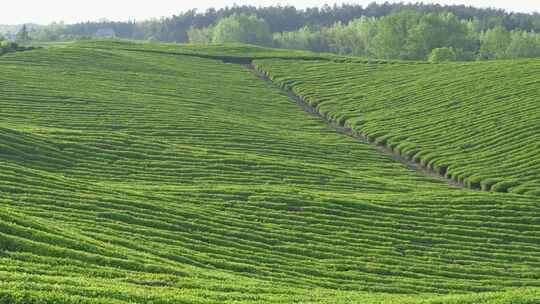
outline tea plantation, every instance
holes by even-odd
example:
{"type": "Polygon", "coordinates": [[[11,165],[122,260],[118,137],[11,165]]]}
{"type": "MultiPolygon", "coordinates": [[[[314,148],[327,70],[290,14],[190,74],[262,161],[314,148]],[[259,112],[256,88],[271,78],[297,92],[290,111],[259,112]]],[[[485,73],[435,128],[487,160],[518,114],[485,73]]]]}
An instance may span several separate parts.
{"type": "Polygon", "coordinates": [[[377,64],[363,63],[339,63],[324,61],[296,62],[273,60],[269,61],[256,61],[257,67],[270,75],[273,80],[291,89],[330,120],[350,128],[355,132],[360,133],[379,144],[387,146],[397,153],[470,188],[540,196],[540,69],[540,60],[532,60],[433,64],[409,63],[377,64]]]}
{"type": "MultiPolygon", "coordinates": [[[[336,132],[317,117],[305,112],[275,85],[261,80],[242,65],[210,59],[220,52],[216,50],[181,55],[186,47],[101,41],[73,44],[2,55],[0,64],[0,303],[472,303],[538,303],[540,299],[540,204],[536,196],[475,191],[459,188],[402,164],[371,145],[336,132]]],[[[309,71],[309,64],[296,57],[288,59],[289,67],[278,59],[283,51],[264,50],[266,60],[257,63],[276,72],[291,68],[291,77],[307,77],[293,84],[313,84],[312,75],[296,73],[298,69],[309,71]]],[[[527,143],[534,135],[525,136],[525,119],[515,119],[515,136],[527,143]]],[[[347,105],[360,112],[352,98],[331,104],[337,116],[347,105]]],[[[309,59],[318,69],[327,64],[329,84],[338,66],[309,59]]],[[[309,85],[326,99],[328,84],[320,81],[320,88],[309,85]]],[[[232,59],[246,50],[238,46],[226,53],[232,59]]],[[[353,64],[350,77],[361,77],[361,67],[353,64]]],[[[523,180],[533,181],[534,170],[523,170],[523,180]]],[[[351,92],[344,90],[333,93],[347,98],[351,92]]],[[[363,83],[341,80],[352,88],[363,83]]],[[[532,82],[523,75],[515,81],[532,82]]],[[[427,65],[409,65],[413,70],[427,65]]]]}

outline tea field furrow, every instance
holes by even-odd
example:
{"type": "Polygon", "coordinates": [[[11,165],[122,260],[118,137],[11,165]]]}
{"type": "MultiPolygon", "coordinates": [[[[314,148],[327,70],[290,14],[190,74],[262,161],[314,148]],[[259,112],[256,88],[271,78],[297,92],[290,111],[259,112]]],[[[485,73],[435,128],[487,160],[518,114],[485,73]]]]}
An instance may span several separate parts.
{"type": "MultiPolygon", "coordinates": [[[[444,303],[448,298],[462,304],[489,299],[536,299],[540,285],[540,206],[534,196],[464,190],[407,167],[367,143],[345,136],[304,111],[276,87],[257,78],[242,66],[213,60],[212,48],[200,48],[202,59],[188,46],[83,41],[72,44],[0,56],[0,105],[3,119],[0,125],[0,302],[15,303],[278,303],[288,302],[333,303],[444,303]]],[[[521,79],[511,79],[487,65],[477,64],[478,71],[456,64],[466,79],[480,79],[470,84],[476,94],[448,94],[417,79],[435,69],[434,85],[457,91],[465,85],[460,79],[448,79],[453,73],[435,65],[341,63],[328,61],[264,60],[256,63],[276,71],[294,70],[275,77],[321,110],[344,125],[362,129],[367,135],[433,167],[447,166],[446,175],[466,182],[476,176],[503,176],[523,181],[510,192],[535,192],[537,183],[529,172],[540,166],[528,145],[534,145],[536,127],[522,118],[539,106],[515,107],[535,94],[535,74],[522,66],[502,66],[502,72],[523,71],[521,79]],[[524,90],[512,95],[503,87],[487,82],[495,79],[522,85],[524,90]],[[498,108],[470,102],[475,100],[496,99],[498,108]],[[416,104],[421,102],[435,117],[417,113],[416,104]],[[404,108],[394,116],[380,116],[396,107],[396,102],[404,108]],[[451,112],[458,100],[464,115],[451,112]],[[481,134],[485,128],[491,131],[471,142],[470,135],[481,134]],[[431,95],[439,95],[443,101],[434,103],[431,95]],[[372,94],[382,97],[373,102],[372,94]]],[[[238,50],[216,47],[230,56],[238,50]]]]}
{"type": "Polygon", "coordinates": [[[375,64],[341,63],[317,61],[256,60],[255,65],[283,87],[289,88],[331,120],[339,124],[344,125],[378,143],[389,147],[406,158],[411,159],[469,187],[502,192],[513,192],[533,195],[539,192],[538,184],[540,174],[537,157],[538,127],[540,120],[540,105],[535,99],[540,93],[540,87],[536,77],[540,62],[533,60],[413,65],[404,63],[396,63],[391,65],[375,64]]]}

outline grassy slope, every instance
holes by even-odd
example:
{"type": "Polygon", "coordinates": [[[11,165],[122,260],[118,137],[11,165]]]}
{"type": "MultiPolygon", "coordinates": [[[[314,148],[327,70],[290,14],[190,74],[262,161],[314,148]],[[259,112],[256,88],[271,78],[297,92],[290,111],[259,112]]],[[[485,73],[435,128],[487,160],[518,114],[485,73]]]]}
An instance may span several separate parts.
{"type": "Polygon", "coordinates": [[[238,44],[229,44],[223,45],[219,44],[207,45],[167,43],[148,43],[132,41],[118,40],[83,40],[75,42],[76,47],[82,48],[139,51],[168,54],[172,54],[210,58],[235,61],[250,61],[255,58],[262,59],[269,58],[318,60],[347,60],[350,58],[330,53],[316,53],[309,51],[268,48],[254,45],[238,44]]]}
{"type": "Polygon", "coordinates": [[[289,87],[331,119],[348,126],[357,132],[366,134],[369,138],[393,148],[398,153],[423,164],[473,188],[523,194],[540,195],[540,131],[540,83],[537,78],[540,71],[540,61],[534,60],[436,64],[353,64],[322,62],[291,62],[277,61],[256,61],[259,68],[269,72],[274,80],[289,87]]]}
{"type": "Polygon", "coordinates": [[[152,301],[156,303],[227,302],[280,302],[447,303],[471,303],[520,298],[525,304],[539,299],[538,289],[519,289],[508,293],[439,297],[434,294],[508,290],[515,287],[540,287],[540,236],[537,201],[518,195],[471,192],[453,188],[405,168],[369,146],[341,136],[301,110],[287,98],[239,66],[195,57],[72,46],[5,55],[0,58],[0,82],[2,117],[0,129],[0,301],[25,303],[92,302],[115,303],[152,301]]]}

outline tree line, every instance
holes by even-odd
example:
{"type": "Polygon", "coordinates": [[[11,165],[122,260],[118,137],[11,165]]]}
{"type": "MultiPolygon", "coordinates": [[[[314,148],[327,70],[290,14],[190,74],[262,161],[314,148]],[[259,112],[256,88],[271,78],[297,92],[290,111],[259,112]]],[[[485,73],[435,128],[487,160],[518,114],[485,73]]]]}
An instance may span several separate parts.
{"type": "MultiPolygon", "coordinates": [[[[28,50],[34,49],[34,47],[22,46],[17,43],[13,41],[8,41],[4,36],[0,35],[0,55],[1,55],[12,52],[28,50]]],[[[26,26],[22,26],[17,35],[17,41],[23,43],[30,41],[29,32],[28,34],[27,28],[26,26]]]]}
{"type": "Polygon", "coordinates": [[[209,9],[204,12],[192,10],[167,18],[142,21],[114,22],[106,21],[90,22],[68,25],[57,23],[33,29],[30,33],[31,39],[43,41],[69,40],[95,36],[101,29],[112,29],[117,37],[131,39],[170,42],[191,42],[202,43],[243,42],[277,47],[323,51],[390,59],[448,59],[463,60],[501,58],[530,57],[538,56],[538,34],[540,30],[540,14],[511,13],[497,9],[483,9],[460,5],[443,6],[435,4],[373,3],[367,6],[349,4],[298,9],[293,6],[272,6],[266,7],[236,6],[219,9],[209,9]]]}
{"type": "Polygon", "coordinates": [[[100,28],[112,28],[118,37],[132,39],[156,40],[166,42],[187,42],[189,28],[203,28],[215,25],[223,18],[242,14],[253,15],[265,20],[273,33],[294,31],[306,26],[315,29],[331,26],[337,22],[348,23],[363,16],[380,18],[399,11],[410,10],[422,13],[433,13],[437,14],[447,12],[454,14],[459,20],[476,20],[477,31],[483,31],[500,25],[511,31],[517,29],[521,29],[525,31],[540,31],[540,14],[510,13],[500,9],[489,9],[458,5],[441,6],[437,4],[373,3],[366,6],[349,4],[298,9],[293,6],[277,6],[259,7],[243,5],[216,9],[211,8],[201,13],[194,9],[166,18],[143,21],[114,22],[110,21],[87,22],[70,25],[59,23],[53,24],[49,27],[41,27],[36,32],[45,40],[58,40],[84,36],[93,36],[100,28]]]}
{"type": "Polygon", "coordinates": [[[319,29],[304,27],[296,31],[273,34],[273,46],[286,48],[303,49],[318,51],[325,51],[369,57],[387,59],[422,60],[441,61],[452,60],[501,59],[540,57],[540,35],[533,31],[528,31],[518,28],[511,30],[500,24],[482,31],[477,20],[461,20],[451,12],[435,13],[422,13],[415,11],[403,11],[379,18],[363,17],[353,20],[346,24],[338,22],[333,25],[319,29]]]}
{"type": "Polygon", "coordinates": [[[192,28],[187,32],[190,42],[199,44],[240,42],[285,48],[337,53],[384,59],[423,60],[438,61],[467,61],[479,59],[504,59],[540,56],[540,34],[519,29],[509,30],[501,24],[481,32],[478,20],[461,20],[451,12],[433,13],[424,13],[408,10],[391,14],[380,18],[363,16],[347,23],[337,22],[332,25],[316,29],[308,26],[290,32],[272,33],[269,25],[265,20],[254,15],[234,15],[222,19],[214,26],[203,28],[192,28]]]}

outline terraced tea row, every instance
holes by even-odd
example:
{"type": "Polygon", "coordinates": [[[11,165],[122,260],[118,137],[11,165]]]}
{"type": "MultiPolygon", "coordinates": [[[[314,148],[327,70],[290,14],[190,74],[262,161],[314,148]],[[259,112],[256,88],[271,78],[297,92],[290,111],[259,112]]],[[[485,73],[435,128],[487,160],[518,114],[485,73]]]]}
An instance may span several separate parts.
{"type": "Polygon", "coordinates": [[[75,45],[6,55],[0,58],[0,82],[2,117],[0,135],[0,303],[124,303],[139,302],[172,303],[258,302],[263,303],[303,302],[338,303],[439,303],[446,300],[464,304],[509,299],[532,303],[539,298],[540,240],[540,205],[529,196],[464,191],[411,170],[378,152],[374,147],[337,134],[318,119],[300,110],[288,97],[253,76],[241,66],[199,58],[130,50],[82,48],[75,45]],[[472,295],[437,296],[444,293],[491,292],[472,295]]]}
{"type": "Polygon", "coordinates": [[[153,53],[158,54],[171,54],[218,60],[229,62],[246,64],[251,62],[255,58],[261,59],[268,58],[307,60],[350,60],[350,58],[330,53],[315,53],[310,51],[283,49],[273,49],[254,45],[238,44],[214,44],[210,45],[188,44],[166,43],[144,43],[105,39],[107,40],[82,40],[75,43],[76,47],[88,49],[132,51],[153,53]]]}
{"type": "Polygon", "coordinates": [[[540,72],[540,61],[536,60],[432,64],[396,63],[392,64],[342,63],[323,61],[303,61],[257,60],[255,64],[259,70],[268,74],[271,79],[282,86],[289,88],[330,120],[350,128],[357,134],[363,134],[373,141],[386,146],[403,156],[430,168],[451,179],[472,188],[521,194],[540,195],[540,101],[540,81],[537,76],[540,72]]]}

